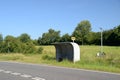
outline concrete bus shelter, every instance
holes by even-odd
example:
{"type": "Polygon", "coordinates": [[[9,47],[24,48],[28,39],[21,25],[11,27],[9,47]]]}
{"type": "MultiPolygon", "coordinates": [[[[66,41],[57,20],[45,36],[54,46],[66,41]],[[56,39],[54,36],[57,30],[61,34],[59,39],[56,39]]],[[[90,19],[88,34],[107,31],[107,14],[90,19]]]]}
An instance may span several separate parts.
{"type": "Polygon", "coordinates": [[[80,60],[80,49],[79,45],[73,42],[58,42],[54,43],[54,45],[56,49],[56,60],[59,62],[63,60],[64,59],[69,59],[67,60],[75,62],[80,60]]]}

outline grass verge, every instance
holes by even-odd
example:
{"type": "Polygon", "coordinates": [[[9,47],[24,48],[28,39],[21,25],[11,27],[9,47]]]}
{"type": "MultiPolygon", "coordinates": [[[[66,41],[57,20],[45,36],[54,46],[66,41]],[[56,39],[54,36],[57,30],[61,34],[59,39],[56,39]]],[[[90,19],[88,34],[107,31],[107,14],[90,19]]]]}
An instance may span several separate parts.
{"type": "Polygon", "coordinates": [[[24,54],[18,53],[2,54],[1,52],[0,57],[0,61],[10,61],[25,62],[29,63],[44,64],[59,66],[69,67],[74,68],[80,68],[84,69],[97,70],[101,71],[114,72],[120,73],[120,47],[114,47],[104,46],[104,51],[106,54],[106,56],[104,57],[96,57],[96,53],[99,52],[100,48],[99,46],[80,46],[81,52],[81,60],[75,63],[69,62],[68,60],[64,60],[61,62],[56,62],[55,57],[55,50],[54,46],[42,46],[43,48],[44,49],[42,54],[24,54]]]}

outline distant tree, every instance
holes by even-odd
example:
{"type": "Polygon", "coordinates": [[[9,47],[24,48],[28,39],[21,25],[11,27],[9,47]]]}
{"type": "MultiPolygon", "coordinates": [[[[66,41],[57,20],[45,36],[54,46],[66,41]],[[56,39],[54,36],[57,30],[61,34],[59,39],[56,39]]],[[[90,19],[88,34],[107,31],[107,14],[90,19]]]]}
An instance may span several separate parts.
{"type": "MultiPolygon", "coordinates": [[[[92,37],[93,36],[92,44],[99,45],[101,44],[101,33],[99,32],[95,32],[97,33],[93,33],[92,37]]],[[[90,37],[89,36],[89,38],[90,38],[90,37]]],[[[104,40],[103,39],[103,41],[104,41],[104,40]]]]}
{"type": "Polygon", "coordinates": [[[56,31],[52,29],[49,29],[48,32],[44,33],[43,32],[42,39],[40,36],[38,40],[39,44],[48,45],[52,43],[60,41],[60,31],[56,31]]]}
{"type": "Polygon", "coordinates": [[[34,45],[39,45],[38,42],[38,41],[39,40],[36,39],[32,40],[32,41],[34,45]]]}
{"type": "Polygon", "coordinates": [[[103,31],[103,43],[104,45],[108,45],[111,44],[113,39],[110,39],[110,37],[113,32],[112,28],[111,30],[107,30],[103,31]]]}
{"type": "Polygon", "coordinates": [[[3,37],[1,33],[0,36],[0,43],[3,42],[3,37]]]}
{"type": "Polygon", "coordinates": [[[102,32],[104,33],[104,35],[103,40],[104,38],[104,43],[105,45],[118,46],[120,45],[120,25],[116,27],[113,29],[102,32]]]}
{"type": "Polygon", "coordinates": [[[89,45],[92,44],[96,45],[100,44],[100,33],[96,32],[90,32],[87,36],[87,42],[89,45]]]}
{"type": "Polygon", "coordinates": [[[0,53],[2,53],[4,51],[3,48],[4,47],[3,38],[2,34],[0,34],[0,53]]]}
{"type": "Polygon", "coordinates": [[[9,35],[5,37],[4,42],[2,46],[3,50],[2,48],[2,52],[3,52],[7,53],[8,51],[8,53],[13,51],[12,46],[13,48],[13,41],[15,43],[14,39],[15,39],[13,36],[9,35]]]}
{"type": "Polygon", "coordinates": [[[116,35],[115,39],[116,45],[120,46],[120,25],[116,27],[114,31],[115,35],[116,35]]]}
{"type": "Polygon", "coordinates": [[[5,47],[4,49],[4,44],[2,43],[0,43],[0,53],[4,53],[5,49],[4,51],[5,47]]]}
{"type": "Polygon", "coordinates": [[[30,36],[26,33],[21,34],[18,38],[21,42],[25,43],[31,41],[31,40],[30,36]]]}
{"type": "Polygon", "coordinates": [[[12,36],[8,35],[9,36],[6,36],[4,41],[6,41],[4,43],[5,47],[4,45],[5,50],[4,48],[5,51],[3,52],[8,52],[19,53],[23,50],[21,50],[21,45],[20,41],[16,38],[12,36]]]}
{"type": "Polygon", "coordinates": [[[41,37],[39,37],[37,41],[37,42],[40,46],[42,43],[43,42],[41,37]]]}
{"type": "Polygon", "coordinates": [[[81,42],[82,42],[82,46],[84,43],[85,41],[86,43],[86,38],[89,33],[91,30],[91,25],[89,21],[88,20],[84,20],[80,22],[75,29],[72,35],[72,36],[76,37],[76,41],[81,42]]]}
{"type": "Polygon", "coordinates": [[[62,42],[70,42],[71,40],[71,36],[67,33],[63,35],[60,40],[62,42]]]}
{"type": "Polygon", "coordinates": [[[14,40],[15,39],[17,39],[13,36],[9,35],[7,35],[4,40],[6,42],[10,42],[14,40]]]}

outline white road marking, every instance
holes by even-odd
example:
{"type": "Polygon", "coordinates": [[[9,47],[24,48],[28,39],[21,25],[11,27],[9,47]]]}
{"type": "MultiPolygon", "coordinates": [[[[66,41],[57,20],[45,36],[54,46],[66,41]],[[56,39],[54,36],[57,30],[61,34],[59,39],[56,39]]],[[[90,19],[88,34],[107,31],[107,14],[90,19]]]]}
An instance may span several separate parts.
{"type": "Polygon", "coordinates": [[[27,78],[33,77],[31,75],[24,74],[19,76],[27,78]]]}
{"type": "Polygon", "coordinates": [[[10,71],[2,71],[5,73],[13,73],[10,71]]]}
{"type": "Polygon", "coordinates": [[[44,78],[36,77],[31,79],[35,80],[46,80],[44,78]]]}
{"type": "Polygon", "coordinates": [[[32,77],[31,75],[18,73],[19,72],[14,72],[1,69],[0,68],[0,72],[6,73],[7,74],[11,74],[15,76],[21,76],[19,77],[29,78],[33,80],[46,80],[44,78],[36,77],[32,77]]]}
{"type": "Polygon", "coordinates": [[[46,64],[40,64],[42,65],[38,64],[26,63],[17,62],[9,61],[2,61],[0,62],[13,63],[21,64],[30,65],[35,65],[39,66],[52,67],[56,68],[65,69],[70,70],[68,69],[75,70],[86,71],[91,72],[102,73],[109,74],[120,75],[120,73],[117,73],[107,72],[94,70],[90,70],[82,69],[72,68],[64,67],[54,66],[50,66],[46,64]]]}
{"type": "Polygon", "coordinates": [[[0,69],[0,72],[3,72],[5,70],[0,69]]]}
{"type": "Polygon", "coordinates": [[[21,73],[19,73],[15,72],[10,74],[15,75],[18,76],[16,75],[21,75],[21,73]]]}

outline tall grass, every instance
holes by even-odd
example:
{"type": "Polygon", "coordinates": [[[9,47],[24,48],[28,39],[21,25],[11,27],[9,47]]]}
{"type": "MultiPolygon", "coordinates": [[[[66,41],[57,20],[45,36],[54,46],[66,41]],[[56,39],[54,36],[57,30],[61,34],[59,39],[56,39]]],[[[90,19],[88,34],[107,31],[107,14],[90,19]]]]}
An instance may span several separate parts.
{"type": "Polygon", "coordinates": [[[12,61],[19,60],[23,60],[25,56],[23,54],[17,53],[13,54],[15,53],[9,54],[1,53],[0,56],[0,60],[2,61],[7,60],[5,61],[11,60],[12,61]]]}
{"type": "Polygon", "coordinates": [[[14,54],[0,54],[0,60],[8,60],[6,61],[10,60],[15,61],[25,62],[42,64],[46,64],[60,66],[68,67],[77,68],[82,68],[87,69],[98,70],[103,71],[116,72],[120,73],[120,47],[116,47],[104,46],[103,49],[106,54],[104,57],[97,57],[96,55],[100,50],[100,46],[80,46],[80,48],[81,60],[75,63],[73,63],[67,60],[63,60],[62,62],[57,62],[55,58],[55,47],[53,46],[40,46],[44,49],[43,50],[42,54],[18,54],[20,53],[14,54]]]}

